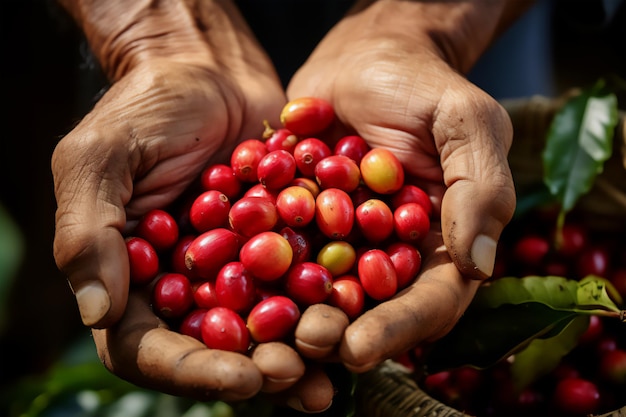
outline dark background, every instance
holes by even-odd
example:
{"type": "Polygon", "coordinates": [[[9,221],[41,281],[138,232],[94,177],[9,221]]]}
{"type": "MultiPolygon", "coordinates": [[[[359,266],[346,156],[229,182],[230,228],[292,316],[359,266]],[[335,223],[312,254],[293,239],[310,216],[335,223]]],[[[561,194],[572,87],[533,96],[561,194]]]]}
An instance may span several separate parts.
{"type": "MultiPolygon", "coordinates": [[[[57,142],[90,108],[106,84],[73,23],[51,0],[3,0],[0,21],[0,78],[3,108],[0,135],[0,204],[6,208],[24,234],[26,242],[25,258],[19,269],[9,302],[4,311],[8,313],[7,326],[0,335],[0,385],[21,376],[45,370],[75,337],[88,334],[88,330],[81,325],[76,304],[64,277],[57,270],[52,255],[55,204],[50,167],[51,154],[57,142]]],[[[525,18],[526,22],[517,26],[487,55],[470,77],[497,98],[536,94],[557,94],[567,88],[592,82],[609,71],[623,76],[625,58],[624,7],[619,10],[609,25],[599,2],[569,2],[565,12],[552,6],[560,2],[545,1],[525,18]]],[[[350,2],[344,1],[269,1],[241,0],[249,21],[275,60],[285,81],[304,59],[317,40],[334,22],[350,2]]]]}

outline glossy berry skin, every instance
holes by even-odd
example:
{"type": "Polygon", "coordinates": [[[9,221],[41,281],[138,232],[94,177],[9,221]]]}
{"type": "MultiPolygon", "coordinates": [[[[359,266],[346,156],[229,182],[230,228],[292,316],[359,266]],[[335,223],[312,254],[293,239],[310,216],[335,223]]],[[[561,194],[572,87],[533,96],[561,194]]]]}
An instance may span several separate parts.
{"type": "Polygon", "coordinates": [[[314,172],[315,178],[321,189],[337,188],[349,193],[353,191],[359,186],[361,178],[359,166],[349,157],[341,155],[331,155],[319,161],[315,167],[314,172]]]}
{"type": "Polygon", "coordinates": [[[271,231],[267,231],[258,234],[250,238],[242,247],[239,254],[239,258],[245,269],[252,273],[254,277],[262,281],[273,281],[283,276],[287,271],[292,263],[293,255],[293,251],[290,244],[281,234],[271,231]]]}
{"type": "Polygon", "coordinates": [[[129,260],[130,283],[137,285],[143,285],[152,281],[156,276],[159,270],[159,258],[157,252],[148,241],[139,237],[132,236],[125,239],[126,246],[129,260]]]}
{"type": "Polygon", "coordinates": [[[244,183],[254,183],[258,181],[257,168],[260,161],[268,152],[264,142],[257,139],[248,139],[238,144],[231,155],[230,165],[236,177],[244,183]]]}
{"type": "Polygon", "coordinates": [[[207,279],[214,279],[221,268],[227,263],[236,259],[239,252],[240,244],[238,235],[232,231],[224,228],[218,228],[207,231],[196,237],[188,247],[185,256],[185,263],[188,269],[202,278],[207,279]]]}
{"type": "Polygon", "coordinates": [[[257,173],[258,181],[266,188],[272,190],[280,190],[291,182],[295,177],[296,169],[297,169],[295,160],[292,154],[285,150],[276,150],[266,154],[259,162],[257,169],[257,173]]]}
{"type": "Polygon", "coordinates": [[[324,302],[331,293],[333,280],[332,274],[325,267],[314,262],[304,262],[291,267],[286,276],[285,281],[285,290],[288,296],[297,303],[302,306],[306,306],[324,302]]]}
{"type": "Polygon", "coordinates": [[[201,324],[204,318],[207,309],[199,308],[194,308],[184,316],[179,326],[178,332],[184,335],[190,336],[202,342],[201,324]]]}
{"type": "Polygon", "coordinates": [[[362,159],[360,165],[361,176],[364,182],[369,188],[378,193],[386,195],[395,193],[401,188],[404,183],[404,170],[398,158],[390,151],[384,148],[372,148],[362,159]]]}
{"type": "Polygon", "coordinates": [[[275,295],[267,298],[257,303],[250,312],[247,318],[247,325],[253,340],[259,343],[283,340],[292,333],[300,317],[300,311],[294,300],[282,295],[275,295]]]}
{"type": "MultiPolygon", "coordinates": [[[[249,188],[245,191],[242,198],[253,197],[262,197],[268,199],[274,203],[275,203],[278,194],[278,190],[272,190],[268,189],[261,184],[260,183],[256,183],[249,188]]],[[[233,203],[233,205],[240,201],[238,200],[233,203]]]]}
{"type": "Polygon", "coordinates": [[[292,132],[284,128],[280,128],[275,130],[269,128],[268,135],[264,134],[265,142],[268,153],[277,150],[284,150],[289,152],[293,154],[293,150],[298,141],[298,137],[292,132]]]}
{"type": "Polygon", "coordinates": [[[293,155],[296,162],[297,168],[301,175],[307,178],[315,178],[315,168],[318,162],[332,154],[331,150],[327,144],[319,139],[315,138],[307,138],[300,141],[294,149],[293,155]]]}
{"type": "Polygon", "coordinates": [[[232,230],[241,235],[246,237],[250,237],[274,228],[278,221],[279,217],[275,204],[271,199],[263,197],[245,196],[232,204],[228,216],[228,221],[232,230]]]}
{"type": "Polygon", "coordinates": [[[287,226],[280,230],[280,234],[288,241],[292,249],[293,255],[292,260],[292,264],[309,261],[311,256],[311,246],[312,246],[309,235],[300,229],[294,229],[287,226]]]}
{"type": "Polygon", "coordinates": [[[578,255],[576,272],[579,278],[583,278],[589,275],[595,275],[601,277],[607,277],[609,272],[610,259],[610,255],[606,249],[602,247],[591,247],[584,250],[578,255]]]}
{"type": "Polygon", "coordinates": [[[279,217],[287,226],[297,228],[305,227],[312,222],[315,216],[315,198],[308,189],[300,186],[289,186],[280,191],[276,199],[276,207],[279,217]]]}
{"type": "Polygon", "coordinates": [[[330,305],[340,308],[348,316],[350,320],[354,320],[363,313],[365,304],[365,292],[358,278],[352,275],[345,275],[334,279],[331,293],[326,301],[330,305]]]}
{"type": "Polygon", "coordinates": [[[557,382],[553,396],[553,403],[557,410],[561,413],[572,416],[584,416],[593,414],[597,412],[601,403],[600,393],[597,386],[589,380],[581,378],[566,378],[557,382]]]}
{"type": "Polygon", "coordinates": [[[198,282],[193,285],[193,293],[194,303],[197,307],[205,309],[209,309],[215,307],[219,305],[215,283],[212,279],[208,281],[198,282]]]}
{"type": "Polygon", "coordinates": [[[297,177],[289,184],[292,186],[298,186],[303,187],[310,191],[314,198],[318,196],[320,191],[321,191],[319,186],[316,181],[310,178],[304,177],[297,177]]]}
{"type": "Polygon", "coordinates": [[[422,259],[421,254],[417,248],[410,244],[402,242],[394,242],[387,247],[385,251],[389,256],[395,268],[397,276],[397,284],[399,289],[407,286],[413,282],[416,278],[421,269],[422,259]]]}
{"type": "Polygon", "coordinates": [[[394,231],[396,235],[401,241],[417,245],[421,243],[427,235],[430,229],[430,218],[422,206],[416,203],[406,203],[395,209],[393,213],[394,231]]]}
{"type": "Polygon", "coordinates": [[[244,320],[234,311],[225,307],[214,307],[205,313],[201,326],[201,333],[203,342],[210,348],[241,353],[246,353],[250,343],[250,336],[244,320]]]}
{"type": "Polygon", "coordinates": [[[202,193],[195,199],[190,208],[189,213],[189,220],[196,231],[201,233],[219,227],[225,227],[228,223],[228,217],[231,206],[230,201],[226,195],[220,191],[214,190],[210,190],[202,193]]]}
{"type": "Polygon", "coordinates": [[[372,299],[380,301],[391,298],[396,292],[398,288],[397,275],[392,261],[387,253],[379,249],[369,249],[359,257],[357,266],[358,276],[365,291],[372,299]]]}
{"type": "Polygon", "coordinates": [[[166,273],[159,278],[153,290],[153,308],[162,318],[176,318],[181,317],[187,313],[193,305],[194,299],[192,286],[188,278],[184,275],[176,273],[166,273]]]}
{"type": "Polygon", "coordinates": [[[391,196],[391,208],[395,209],[406,203],[417,203],[423,206],[428,215],[431,216],[433,210],[432,203],[429,197],[423,189],[411,184],[404,184],[398,191],[391,196]]]}
{"type": "Polygon", "coordinates": [[[171,252],[169,269],[173,272],[179,273],[187,276],[190,280],[194,281],[200,278],[197,275],[188,269],[185,263],[185,254],[188,248],[191,243],[196,237],[196,235],[187,235],[180,237],[178,241],[174,247],[171,252]]]}
{"type": "Polygon", "coordinates": [[[371,150],[370,146],[367,143],[361,136],[355,135],[349,135],[341,138],[337,141],[333,149],[333,154],[346,156],[352,159],[358,165],[359,165],[364,155],[371,150]]]}
{"type": "Polygon", "coordinates": [[[319,250],[317,254],[316,263],[326,268],[330,272],[333,277],[344,275],[352,269],[356,261],[356,251],[352,245],[348,242],[342,241],[330,241],[319,250]]]}
{"type": "Polygon", "coordinates": [[[229,200],[235,200],[240,195],[242,188],[242,183],[235,174],[234,171],[230,165],[222,164],[217,164],[207,167],[202,171],[200,179],[202,188],[206,191],[211,190],[216,190],[221,192],[227,196],[229,200]]]}
{"type": "Polygon", "coordinates": [[[139,221],[135,229],[134,234],[139,237],[143,238],[151,244],[157,252],[163,252],[172,248],[178,240],[179,234],[179,228],[177,223],[173,216],[168,211],[157,209],[153,209],[146,213],[139,221]]]}
{"type": "Polygon", "coordinates": [[[321,191],[316,200],[316,204],[315,221],[320,231],[326,236],[335,240],[340,240],[346,238],[351,232],[354,222],[354,207],[351,198],[346,192],[339,189],[331,188],[321,191]]]}
{"type": "Polygon", "coordinates": [[[314,97],[301,97],[290,101],[282,108],[280,115],[280,120],[284,128],[299,136],[311,136],[323,131],[331,124],[335,116],[333,107],[326,101],[320,98],[314,97]]]}
{"type": "Polygon", "coordinates": [[[384,201],[377,199],[369,199],[357,207],[355,213],[355,221],[364,237],[371,243],[378,243],[382,242],[391,236],[394,231],[394,216],[390,207],[384,201]]]}
{"type": "Polygon", "coordinates": [[[233,261],[225,265],[219,272],[216,278],[215,287],[216,297],[219,305],[229,308],[239,313],[246,313],[253,307],[256,297],[256,290],[253,276],[246,270],[241,262],[237,261],[233,261]]]}

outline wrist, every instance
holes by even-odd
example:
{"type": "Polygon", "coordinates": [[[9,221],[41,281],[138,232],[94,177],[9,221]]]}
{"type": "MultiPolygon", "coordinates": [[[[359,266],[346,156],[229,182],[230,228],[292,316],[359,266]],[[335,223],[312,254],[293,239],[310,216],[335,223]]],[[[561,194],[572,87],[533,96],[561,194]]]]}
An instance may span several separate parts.
{"type": "Polygon", "coordinates": [[[533,0],[502,1],[498,0],[436,1],[361,0],[357,2],[345,21],[354,20],[353,24],[357,24],[365,28],[367,34],[375,38],[399,39],[406,44],[425,45],[441,57],[452,67],[462,73],[468,72],[481,55],[499,35],[532,4],[533,0]]]}
{"type": "Polygon", "coordinates": [[[270,74],[273,70],[269,60],[254,38],[245,22],[231,2],[223,0],[176,0],[164,2],[153,2],[113,0],[90,1],[80,0],[59,0],[73,16],[83,31],[92,50],[110,80],[117,81],[135,67],[146,62],[164,60],[205,67],[210,70],[227,70],[235,76],[252,68],[270,74]]]}

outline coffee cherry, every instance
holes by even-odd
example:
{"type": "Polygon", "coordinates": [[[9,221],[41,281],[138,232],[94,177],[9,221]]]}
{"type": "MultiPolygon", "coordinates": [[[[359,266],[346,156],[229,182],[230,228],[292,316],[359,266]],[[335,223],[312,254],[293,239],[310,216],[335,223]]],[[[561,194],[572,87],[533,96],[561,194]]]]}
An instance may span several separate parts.
{"type": "Polygon", "coordinates": [[[296,162],[297,168],[301,175],[307,178],[315,178],[315,168],[318,162],[332,154],[331,150],[327,144],[319,139],[315,138],[306,138],[299,142],[294,149],[293,155],[296,162]]]}
{"type": "Polygon", "coordinates": [[[295,265],[290,268],[286,276],[285,283],[285,290],[287,295],[298,304],[305,306],[324,302],[331,293],[333,280],[332,275],[328,269],[318,263],[312,262],[304,262],[295,265]]]}
{"type": "Polygon", "coordinates": [[[201,330],[202,340],[209,348],[243,353],[247,352],[250,342],[250,335],[245,323],[241,316],[234,311],[225,307],[214,307],[206,312],[201,323],[201,330]]]}
{"type": "Polygon", "coordinates": [[[377,244],[382,242],[389,238],[394,231],[394,216],[392,211],[386,203],[378,199],[369,199],[357,207],[355,213],[355,221],[364,237],[371,243],[377,244]]]}
{"type": "Polygon", "coordinates": [[[242,247],[239,254],[240,260],[244,267],[253,274],[255,278],[264,281],[273,281],[283,276],[292,264],[293,253],[290,243],[281,235],[272,231],[266,231],[258,234],[250,238],[242,247]]]}
{"type": "Polygon", "coordinates": [[[279,193],[276,199],[276,209],[281,220],[288,226],[297,228],[306,226],[313,221],[315,214],[315,198],[308,189],[300,186],[288,186],[279,193]]]}
{"type": "Polygon", "coordinates": [[[316,181],[310,178],[302,177],[296,177],[290,184],[290,186],[298,186],[303,187],[310,191],[314,198],[317,198],[318,194],[319,194],[320,190],[319,186],[316,181]]]}
{"type": "Polygon", "coordinates": [[[239,313],[246,313],[252,308],[256,300],[256,290],[253,277],[244,267],[242,263],[238,261],[233,261],[225,265],[219,272],[215,281],[215,291],[218,305],[229,308],[239,313]]]}
{"type": "Polygon", "coordinates": [[[360,282],[356,276],[352,275],[343,275],[333,280],[331,293],[326,302],[331,305],[340,308],[348,316],[350,320],[354,320],[363,313],[365,304],[365,292],[360,282]]]}
{"type": "Polygon", "coordinates": [[[247,318],[247,326],[253,339],[258,343],[284,340],[292,333],[300,317],[300,312],[298,307],[293,300],[285,296],[279,295],[271,296],[257,303],[250,312],[247,318]]]}
{"type": "Polygon", "coordinates": [[[428,215],[422,206],[416,203],[406,203],[397,208],[393,213],[394,230],[396,235],[401,241],[417,245],[422,242],[427,235],[430,229],[430,220],[428,215]]]}
{"type": "Polygon", "coordinates": [[[156,276],[159,270],[159,258],[157,252],[148,241],[139,237],[133,236],[125,239],[129,261],[130,283],[137,285],[142,285],[151,282],[156,276]]]}
{"type": "Polygon", "coordinates": [[[349,157],[341,155],[331,155],[324,158],[318,162],[314,169],[315,178],[321,189],[335,188],[340,189],[348,193],[354,191],[359,185],[361,180],[359,166],[349,157]]]}
{"type": "Polygon", "coordinates": [[[184,275],[176,273],[167,273],[159,278],[153,290],[153,308],[161,317],[168,318],[176,318],[181,317],[187,313],[191,308],[194,302],[193,291],[192,286],[188,278],[184,275]]]}
{"type": "Polygon", "coordinates": [[[285,238],[291,246],[293,254],[292,261],[292,265],[297,263],[309,261],[311,256],[312,246],[309,235],[301,229],[294,230],[293,228],[287,226],[281,229],[280,232],[281,236],[285,238]]]}
{"type": "Polygon", "coordinates": [[[388,299],[395,295],[398,287],[397,276],[393,263],[388,254],[379,249],[369,249],[359,257],[357,267],[359,279],[367,295],[376,300],[380,301],[388,299]]]}
{"type": "Polygon", "coordinates": [[[233,203],[228,214],[228,221],[232,230],[245,237],[251,237],[259,233],[271,230],[277,224],[279,217],[275,204],[269,198],[261,197],[245,196],[233,203]]]}
{"type": "Polygon", "coordinates": [[[346,238],[351,231],[354,223],[354,208],[350,196],[344,191],[335,188],[332,188],[321,191],[316,200],[316,208],[315,217],[316,223],[320,231],[326,236],[334,240],[340,240],[346,238]]]}
{"type": "Polygon", "coordinates": [[[600,359],[599,372],[600,376],[603,380],[615,385],[622,386],[626,383],[626,350],[618,348],[605,352],[600,359]]]}
{"type": "Polygon", "coordinates": [[[396,209],[406,203],[416,203],[422,205],[426,212],[430,217],[433,211],[432,204],[429,197],[423,189],[411,184],[404,184],[400,189],[391,196],[391,208],[396,209]]]}
{"type": "Polygon", "coordinates": [[[548,254],[550,250],[550,244],[545,237],[537,235],[526,235],[519,239],[512,250],[512,253],[515,260],[523,264],[530,266],[539,266],[548,254]]]}
{"type": "Polygon", "coordinates": [[[390,151],[384,148],[373,148],[362,159],[360,165],[361,176],[366,185],[375,192],[382,194],[392,194],[398,191],[404,183],[404,170],[398,158],[390,151]]]}
{"type": "Polygon", "coordinates": [[[334,277],[346,274],[352,269],[355,264],[356,258],[356,252],[354,248],[350,243],[343,241],[330,241],[319,250],[316,259],[316,263],[325,267],[331,274],[334,277]]]}
{"type": "Polygon", "coordinates": [[[184,335],[190,336],[202,342],[202,337],[201,326],[205,313],[209,310],[200,308],[195,308],[186,314],[186,315],[182,320],[178,328],[178,332],[184,335]]]}
{"type": "Polygon", "coordinates": [[[268,152],[264,142],[257,139],[249,139],[242,142],[236,146],[231,155],[230,165],[236,177],[241,181],[245,183],[255,183],[258,179],[257,172],[257,168],[260,161],[268,152]]]}
{"type": "Polygon", "coordinates": [[[219,305],[216,288],[215,285],[215,281],[211,280],[209,281],[197,282],[192,286],[193,290],[193,294],[194,302],[197,307],[205,309],[209,309],[215,307],[219,305]]]}
{"type": "Polygon", "coordinates": [[[581,378],[566,378],[557,382],[553,396],[553,402],[555,407],[560,412],[570,416],[584,416],[596,413],[601,403],[600,393],[598,387],[594,383],[589,380],[581,378]]]}
{"type": "Polygon", "coordinates": [[[283,126],[290,131],[299,136],[311,136],[321,132],[327,128],[334,119],[334,109],[328,102],[320,98],[314,97],[301,97],[290,101],[284,106],[280,114],[280,120],[283,126]]]}
{"type": "Polygon", "coordinates": [[[179,235],[179,228],[177,222],[170,213],[164,210],[154,209],[143,215],[136,226],[134,231],[135,235],[144,239],[150,243],[157,252],[163,252],[172,248],[177,242],[179,235]]]}
{"type": "Polygon", "coordinates": [[[258,181],[266,188],[272,190],[279,190],[286,186],[294,179],[296,171],[296,163],[292,154],[284,150],[276,150],[266,154],[259,162],[257,169],[257,173],[258,181]]]}
{"type": "Polygon", "coordinates": [[[397,277],[398,288],[403,288],[407,286],[415,280],[421,268],[422,261],[421,254],[417,248],[410,244],[402,242],[394,242],[387,247],[385,251],[389,256],[395,268],[397,277]]]}
{"type": "Polygon", "coordinates": [[[196,235],[185,235],[180,238],[171,252],[170,259],[170,271],[182,274],[186,276],[191,280],[197,280],[199,277],[194,273],[188,269],[185,263],[185,254],[189,246],[193,241],[196,237],[196,235]]]}
{"type": "Polygon", "coordinates": [[[187,249],[185,256],[185,263],[188,269],[202,278],[207,279],[214,279],[221,268],[227,263],[236,259],[240,249],[239,237],[233,231],[223,228],[216,228],[208,231],[200,235],[193,240],[187,249]]]}
{"type": "Polygon", "coordinates": [[[346,156],[350,158],[358,165],[359,165],[363,157],[371,148],[361,136],[355,135],[348,135],[350,136],[345,136],[339,139],[336,143],[333,150],[333,154],[346,156]]]}
{"type": "Polygon", "coordinates": [[[208,167],[202,171],[200,179],[202,188],[206,191],[211,190],[219,191],[226,195],[229,200],[235,200],[239,195],[242,189],[242,182],[235,174],[233,169],[230,165],[222,164],[216,164],[208,167]]]}
{"type": "Polygon", "coordinates": [[[194,201],[189,210],[189,220],[195,230],[201,233],[213,229],[226,226],[228,221],[228,216],[231,206],[230,201],[224,193],[216,190],[211,190],[201,193],[194,201]]]}
{"type": "Polygon", "coordinates": [[[275,130],[271,129],[266,131],[269,135],[264,134],[265,144],[269,153],[276,150],[284,150],[293,153],[293,150],[298,141],[298,137],[286,128],[280,128],[275,130]]]}

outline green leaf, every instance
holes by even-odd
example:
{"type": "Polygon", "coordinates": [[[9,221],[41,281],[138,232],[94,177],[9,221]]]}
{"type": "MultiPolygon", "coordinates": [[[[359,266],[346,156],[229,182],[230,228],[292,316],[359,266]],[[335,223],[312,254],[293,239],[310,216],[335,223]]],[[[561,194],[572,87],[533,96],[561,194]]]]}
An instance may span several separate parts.
{"type": "Polygon", "coordinates": [[[425,367],[427,372],[431,373],[463,366],[471,366],[482,369],[492,366],[524,348],[533,340],[550,334],[554,331],[558,332],[576,317],[576,313],[553,309],[542,303],[529,302],[520,304],[503,304],[495,308],[468,310],[453,329],[445,336],[436,342],[426,357],[425,367]]]}
{"type": "Polygon", "coordinates": [[[17,270],[23,260],[25,247],[24,238],[21,231],[8,212],[0,204],[0,332],[6,324],[7,316],[4,310],[8,304],[8,300],[10,289],[16,276],[17,270]]]}
{"type": "MultiPolygon", "coordinates": [[[[580,281],[553,276],[529,276],[521,278],[511,277],[501,278],[481,287],[465,314],[448,334],[434,344],[426,359],[426,371],[433,372],[467,365],[479,368],[486,368],[530,346],[533,341],[541,339],[549,339],[557,336],[574,320],[581,316],[588,316],[592,314],[601,314],[618,318],[621,312],[608,295],[606,280],[591,275],[580,281]]],[[[572,344],[566,335],[552,341],[554,350],[568,350],[572,344]]]]}
{"type": "Polygon", "coordinates": [[[545,304],[554,309],[564,310],[582,313],[588,313],[592,310],[601,310],[619,313],[620,309],[615,304],[607,292],[607,281],[598,277],[590,276],[579,281],[555,276],[527,276],[522,278],[512,277],[503,277],[481,287],[478,291],[470,307],[474,309],[486,309],[493,308],[506,303],[517,304],[528,302],[537,302],[545,304]]]}
{"type": "Polygon", "coordinates": [[[542,155],[544,171],[543,175],[544,181],[551,193],[559,199],[564,213],[570,211],[581,196],[590,190],[597,175],[602,172],[604,162],[611,156],[614,130],[618,120],[617,97],[606,90],[603,81],[599,81],[592,88],[573,98],[563,106],[555,116],[549,129],[545,147],[542,155]]]}
{"type": "Polygon", "coordinates": [[[528,346],[520,352],[515,354],[513,362],[511,366],[511,376],[516,390],[519,392],[555,368],[560,363],[561,359],[577,346],[579,337],[584,333],[588,326],[589,320],[589,316],[579,315],[573,319],[556,335],[549,338],[532,340],[528,346]]]}

